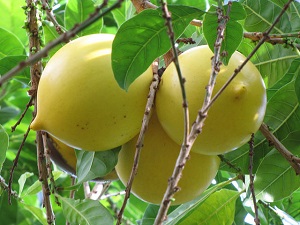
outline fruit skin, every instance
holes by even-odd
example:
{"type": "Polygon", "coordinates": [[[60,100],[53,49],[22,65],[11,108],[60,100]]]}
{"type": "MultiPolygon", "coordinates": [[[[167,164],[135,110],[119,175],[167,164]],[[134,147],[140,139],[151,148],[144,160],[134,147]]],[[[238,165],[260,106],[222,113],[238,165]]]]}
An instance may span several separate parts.
{"type": "Polygon", "coordinates": [[[42,130],[46,131],[61,141],[78,149],[97,151],[109,150],[123,144],[131,139],[139,132],[149,89],[152,77],[152,72],[150,68],[143,74],[132,84],[127,92],[119,87],[114,77],[111,67],[111,48],[114,36],[109,34],[94,34],[78,38],[70,42],[60,49],[49,61],[44,70],[40,80],[37,96],[37,116],[31,125],[31,129],[36,130],[42,130]]]}
{"type": "MultiPolygon", "coordinates": [[[[75,152],[76,150],[73,148],[61,142],[57,139],[52,136],[48,135],[47,138],[47,143],[48,147],[50,150],[50,157],[53,162],[64,171],[70,174],[71,176],[76,177],[76,170],[77,160],[75,152]]],[[[115,170],[112,171],[105,176],[94,179],[94,181],[100,182],[101,181],[103,182],[110,181],[118,179],[118,177],[115,170]]]]}
{"type": "MultiPolygon", "coordinates": [[[[180,146],[173,142],[164,131],[158,121],[157,117],[154,112],[149,123],[148,129],[145,135],[143,146],[138,165],[138,172],[134,179],[131,192],[138,197],[147,202],[154,204],[160,204],[164,195],[168,184],[168,180],[171,176],[180,150],[180,146]]],[[[203,155],[196,153],[191,153],[190,158],[187,162],[183,172],[182,178],[179,182],[180,191],[175,194],[175,201],[170,204],[175,205],[184,203],[193,199],[200,195],[211,183],[217,172],[220,161],[218,156],[213,156],[203,155]]],[[[116,170],[120,180],[126,185],[130,175],[136,147],[137,137],[136,137],[124,145],[119,153],[118,163],[116,166],[116,170]]]]}
{"type": "MultiPolygon", "coordinates": [[[[205,121],[202,132],[198,137],[194,144],[192,151],[210,155],[222,154],[237,148],[249,141],[251,134],[256,132],[259,128],[263,120],[266,108],[266,92],[264,83],[259,72],[251,62],[248,63],[225,90],[212,106],[208,112],[208,116],[205,121]]],[[[186,81],[185,86],[189,110],[190,120],[190,126],[195,121],[198,111],[202,106],[211,71],[211,58],[213,54],[208,46],[200,46],[188,50],[179,56],[179,61],[182,73],[186,81]]],[[[181,91],[176,70],[173,63],[164,71],[156,99],[156,105],[158,117],[163,128],[176,143],[181,144],[183,136],[183,115],[181,91]]],[[[213,95],[218,91],[232,74],[234,70],[246,59],[242,54],[235,52],[230,59],[228,66],[222,65],[215,84],[213,95]]]]}

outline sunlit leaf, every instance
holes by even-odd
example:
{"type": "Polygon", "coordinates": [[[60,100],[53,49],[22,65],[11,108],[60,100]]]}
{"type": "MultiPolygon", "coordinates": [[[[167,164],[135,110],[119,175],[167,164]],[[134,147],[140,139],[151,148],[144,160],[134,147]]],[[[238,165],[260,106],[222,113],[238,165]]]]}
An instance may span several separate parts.
{"type": "Polygon", "coordinates": [[[200,196],[189,202],[182,204],[169,214],[167,219],[165,223],[165,225],[177,225],[179,221],[182,221],[202,204],[214,193],[218,190],[225,187],[225,186],[229,184],[229,181],[226,181],[213,186],[202,193],[200,196]]]}
{"type": "Polygon", "coordinates": [[[35,174],[28,172],[24,172],[26,173],[22,174],[18,180],[19,186],[19,195],[22,193],[25,183],[27,179],[28,178],[34,175],[35,174]]]}
{"type": "Polygon", "coordinates": [[[25,50],[23,45],[17,37],[12,33],[7,30],[0,28],[0,59],[1,59],[7,56],[18,55],[23,55],[25,50]]]}
{"type": "MultiPolygon", "coordinates": [[[[269,0],[259,0],[261,1],[253,0],[244,0],[244,7],[247,13],[247,16],[245,20],[244,27],[247,31],[259,32],[263,32],[267,30],[272,24],[281,11],[283,9],[275,4],[269,0]]],[[[277,23],[271,33],[288,33],[292,31],[291,23],[288,17],[287,13],[284,13],[282,17],[278,23],[277,23]]]]}
{"type": "MultiPolygon", "coordinates": [[[[26,17],[24,8],[23,10],[21,6],[25,6],[26,4],[24,0],[20,0],[8,1],[3,0],[1,1],[0,2],[0,16],[1,14],[0,27],[1,27],[8,30],[18,37],[21,41],[24,44],[28,42],[28,37],[26,33],[26,30],[22,28],[25,24],[26,17]]],[[[0,37],[2,38],[1,34],[0,37]]]]}
{"type": "Polygon", "coordinates": [[[99,201],[87,199],[83,200],[78,200],[70,199],[59,196],[58,197],[62,204],[63,212],[65,216],[67,221],[68,221],[72,224],[89,225],[100,225],[98,224],[113,225],[114,221],[112,216],[110,213],[99,201]]]}
{"type": "MultiPolygon", "coordinates": [[[[64,16],[65,22],[65,28],[68,30],[72,28],[77,24],[81,23],[89,17],[95,10],[94,2],[91,0],[87,0],[83,1],[79,0],[69,0],[67,3],[65,11],[65,18],[64,16]]],[[[102,18],[96,22],[86,28],[77,35],[81,36],[100,32],[103,25],[103,21],[102,18]]]]}
{"type": "MultiPolygon", "coordinates": [[[[21,198],[23,198],[29,195],[35,195],[42,190],[42,183],[38,180],[35,182],[24,191],[21,194],[21,198]]],[[[57,180],[63,173],[62,171],[53,171],[54,180],[57,180]]]]}
{"type": "Polygon", "coordinates": [[[3,127],[0,124],[0,172],[2,171],[2,167],[4,162],[6,158],[6,152],[8,148],[9,144],[9,139],[8,135],[3,127]]]}
{"type": "Polygon", "coordinates": [[[118,152],[120,151],[120,147],[111,150],[94,152],[90,151],[76,151],[77,159],[77,165],[76,172],[78,180],[77,182],[80,183],[82,182],[91,180],[99,177],[103,177],[113,170],[117,162],[118,152]]]}
{"type": "MultiPolygon", "coordinates": [[[[168,51],[171,46],[167,31],[165,24],[165,20],[162,16],[162,11],[160,8],[155,10],[150,9],[142,11],[141,13],[122,24],[122,25],[118,31],[114,40],[112,50],[112,66],[115,77],[121,88],[127,89],[134,80],[148,68],[155,59],[168,51]]],[[[199,9],[185,6],[168,6],[172,14],[172,22],[176,40],[180,36],[192,19],[197,18],[204,13],[199,9]]]]}
{"type": "Polygon", "coordinates": [[[195,224],[200,225],[209,224],[213,224],[232,225],[234,220],[235,212],[235,205],[237,198],[242,194],[237,191],[230,190],[226,189],[223,189],[216,192],[209,196],[204,203],[200,205],[192,212],[186,217],[181,220],[177,225],[186,225],[195,224]]]}
{"type": "MultiPolygon", "coordinates": [[[[280,153],[276,151],[272,151],[263,159],[259,167],[255,176],[255,181],[254,181],[256,196],[257,199],[261,199],[268,202],[272,202],[280,200],[291,195],[294,191],[298,189],[300,185],[300,177],[296,175],[295,171],[288,162],[280,153]]],[[[300,131],[296,132],[293,132],[288,135],[289,136],[282,141],[283,145],[289,149],[293,154],[298,155],[300,154],[300,141],[299,139],[300,131]]]]}

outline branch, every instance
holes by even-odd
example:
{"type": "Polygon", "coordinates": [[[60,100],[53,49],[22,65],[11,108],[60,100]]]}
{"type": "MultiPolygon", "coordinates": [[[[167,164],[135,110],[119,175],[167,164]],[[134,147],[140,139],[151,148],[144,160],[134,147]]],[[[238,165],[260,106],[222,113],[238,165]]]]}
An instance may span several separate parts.
{"type": "Polygon", "coordinates": [[[102,4],[96,8],[94,13],[91,14],[89,18],[84,21],[80,24],[75,25],[72,29],[66,32],[53,41],[49,42],[42,50],[37,52],[33,55],[29,57],[28,58],[28,59],[21,62],[1,77],[0,78],[0,86],[1,88],[2,84],[8,80],[28,66],[32,65],[33,64],[39,60],[47,56],[48,52],[56,46],[62,43],[67,42],[79,32],[81,31],[99,19],[107,14],[112,10],[119,7],[124,0],[119,0],[114,4],[112,6],[105,9],[104,8],[107,4],[108,0],[104,0],[102,4]]]}
{"type": "Polygon", "coordinates": [[[249,160],[250,158],[249,167],[250,185],[250,189],[253,201],[255,216],[254,221],[256,225],[260,225],[260,221],[258,215],[258,208],[257,206],[255,193],[254,184],[253,166],[254,147],[254,134],[252,134],[249,143],[249,148],[250,146],[249,153],[249,160]]]}
{"type": "MultiPolygon", "coordinates": [[[[299,32],[297,33],[278,34],[271,34],[267,35],[265,42],[266,42],[270,43],[274,45],[278,44],[282,44],[287,46],[291,46],[293,48],[295,47],[299,49],[300,51],[300,45],[294,42],[291,38],[300,38],[300,34],[299,32]]],[[[264,36],[264,33],[260,32],[244,32],[244,37],[252,40],[253,41],[257,41],[261,40],[264,36]]]]}
{"type": "Polygon", "coordinates": [[[263,123],[260,128],[260,130],[267,140],[273,144],[274,146],[279,152],[289,163],[292,166],[296,173],[296,175],[299,175],[300,173],[300,158],[299,158],[295,156],[275,137],[273,133],[269,130],[267,125],[263,123]]]}
{"type": "Polygon", "coordinates": [[[148,98],[146,105],[141,128],[138,138],[136,146],[136,150],[134,158],[134,162],[130,176],[126,186],[125,195],[125,197],[121,208],[118,214],[117,219],[117,225],[121,224],[123,214],[128,200],[130,196],[131,189],[134,178],[137,173],[139,159],[141,151],[143,144],[144,137],[147,129],[150,118],[152,108],[153,108],[155,96],[157,91],[160,80],[160,78],[158,74],[158,61],[156,61],[152,64],[153,74],[153,79],[151,84],[150,87],[148,98]]]}
{"type": "Polygon", "coordinates": [[[170,12],[168,10],[167,4],[162,0],[161,0],[162,10],[164,19],[166,20],[166,24],[167,30],[172,47],[173,61],[177,71],[178,77],[180,83],[182,99],[183,103],[184,127],[183,141],[181,149],[175,166],[171,177],[168,181],[168,186],[165,193],[163,198],[156,218],[154,224],[160,224],[166,219],[166,215],[169,208],[171,204],[171,200],[176,192],[180,189],[177,186],[180,179],[182,171],[186,162],[189,157],[189,151],[187,148],[188,144],[188,140],[187,138],[189,134],[189,117],[188,104],[184,85],[185,81],[184,77],[182,75],[178,59],[178,53],[176,47],[176,43],[172,24],[172,20],[170,12]]]}

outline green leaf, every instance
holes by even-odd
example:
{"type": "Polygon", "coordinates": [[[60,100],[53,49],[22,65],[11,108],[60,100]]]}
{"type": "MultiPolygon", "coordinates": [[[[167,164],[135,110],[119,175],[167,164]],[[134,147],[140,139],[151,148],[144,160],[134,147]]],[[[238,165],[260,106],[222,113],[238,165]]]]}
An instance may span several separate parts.
{"type": "MultiPolygon", "coordinates": [[[[54,40],[59,37],[59,35],[56,30],[56,29],[53,25],[46,21],[43,22],[43,27],[45,42],[45,44],[48,44],[49,42],[54,40]]],[[[50,57],[54,55],[55,52],[60,49],[63,45],[64,44],[59,44],[59,45],[55,47],[48,52],[48,56],[50,57]]]]}
{"type": "MultiPolygon", "coordinates": [[[[292,21],[291,25],[292,27],[292,31],[295,32],[299,31],[300,29],[300,2],[294,1],[293,1],[288,8],[286,12],[287,12],[289,19],[289,21],[292,21]]],[[[282,8],[284,7],[284,5],[289,1],[287,0],[272,0],[272,2],[276,4],[282,8]]]]}
{"type": "MultiPolygon", "coordinates": [[[[25,1],[23,0],[16,0],[12,1],[0,1],[0,16],[1,14],[0,27],[1,27],[11,32],[20,39],[22,43],[27,43],[28,41],[28,37],[25,29],[22,29],[22,26],[24,26],[26,18],[25,11],[21,7],[26,5],[25,1]]],[[[1,34],[0,37],[2,38],[1,34]]]]}
{"type": "MultiPolygon", "coordinates": [[[[268,0],[259,0],[261,1],[253,0],[244,0],[244,7],[246,11],[247,15],[245,20],[244,27],[247,31],[258,32],[263,32],[267,30],[272,24],[280,13],[282,9],[272,2],[268,0]]],[[[292,31],[291,23],[288,17],[287,13],[284,13],[282,17],[278,23],[277,23],[271,33],[288,33],[292,31]]]]}
{"type": "Polygon", "coordinates": [[[24,208],[25,209],[33,215],[41,224],[45,225],[49,224],[47,222],[46,216],[41,208],[38,208],[32,205],[26,204],[22,204],[22,205],[24,208]]]}
{"type": "MultiPolygon", "coordinates": [[[[159,8],[155,10],[151,9],[142,11],[141,13],[122,24],[115,37],[112,48],[112,66],[115,78],[122,89],[128,89],[131,83],[148,68],[155,59],[168,51],[171,46],[167,31],[165,24],[165,20],[162,16],[162,10],[159,8]]],[[[171,6],[170,4],[169,9],[172,15],[172,22],[176,40],[182,33],[192,19],[197,18],[204,13],[199,9],[185,6],[171,6]]]]}
{"type": "MultiPolygon", "coordinates": [[[[281,79],[289,69],[293,60],[299,58],[298,54],[290,48],[285,48],[281,45],[273,45],[268,43],[264,43],[260,48],[251,59],[251,60],[259,70],[262,76],[264,77],[267,88],[271,87],[281,79]]],[[[239,47],[239,51],[246,56],[253,50],[256,44],[250,40],[244,39],[239,47]]]]}
{"type": "MultiPolygon", "coordinates": [[[[112,11],[111,12],[117,24],[119,28],[124,22],[128,20],[134,16],[135,10],[133,6],[130,1],[124,1],[121,5],[121,7],[117,8],[112,11]]],[[[112,4],[111,1],[110,2],[109,0],[110,4],[112,4]]]]}
{"type": "MultiPolygon", "coordinates": [[[[78,0],[69,0],[67,3],[65,11],[65,21],[64,21],[66,30],[69,30],[75,26],[76,24],[80,24],[81,23],[88,18],[91,14],[95,12],[95,8],[94,3],[92,0],[84,0],[86,1],[78,0]]],[[[80,36],[96,33],[100,32],[103,25],[103,21],[102,18],[96,22],[89,26],[79,33],[77,34],[80,36]]]]}
{"type": "Polygon", "coordinates": [[[186,225],[195,224],[199,225],[204,224],[213,224],[232,225],[234,220],[235,212],[235,205],[237,198],[240,196],[241,192],[225,189],[223,189],[216,192],[209,196],[203,204],[197,206],[195,210],[186,217],[181,220],[177,225],[186,225]]]}
{"type": "MultiPolygon", "coordinates": [[[[24,191],[25,192],[19,193],[21,194],[21,198],[23,198],[29,195],[35,195],[41,191],[42,189],[42,183],[38,180],[35,182],[24,191]]],[[[56,180],[63,174],[65,173],[61,171],[53,171],[54,180],[56,180]]]]}
{"type": "Polygon", "coordinates": [[[0,105],[0,124],[3,124],[7,122],[11,119],[17,116],[18,114],[19,116],[20,110],[17,108],[8,106],[4,107],[1,107],[0,105]]]}
{"type": "MultiPolygon", "coordinates": [[[[295,89],[298,100],[300,103],[300,76],[297,76],[296,80],[295,81],[295,89]]],[[[293,64],[294,66],[291,68],[294,70],[295,74],[300,74],[300,59],[298,59],[294,61],[293,64]]]]}
{"type": "Polygon", "coordinates": [[[16,55],[23,55],[25,50],[23,45],[17,37],[12,33],[7,30],[0,28],[0,38],[1,36],[0,43],[0,59],[1,59],[7,56],[16,55]]]}
{"type": "MultiPolygon", "coordinates": [[[[9,71],[11,69],[18,65],[21,61],[24,61],[27,57],[23,55],[19,55],[17,56],[7,56],[1,59],[0,60],[0,75],[2,75],[9,71]]],[[[27,85],[29,85],[28,84],[30,80],[30,74],[28,66],[27,68],[26,68],[18,73],[14,78],[15,79],[27,85]]]]}
{"type": "MultiPolygon", "coordinates": [[[[296,175],[295,171],[287,161],[283,157],[279,152],[274,150],[267,155],[262,161],[259,167],[255,176],[254,184],[255,188],[256,198],[269,202],[272,202],[280,200],[291,195],[294,191],[298,189],[300,185],[300,177],[296,175]]],[[[300,154],[300,141],[299,139],[300,131],[289,133],[288,137],[282,140],[283,145],[290,150],[293,154],[298,155],[300,154]]]]}
{"type": "Polygon", "coordinates": [[[62,203],[63,212],[65,216],[67,221],[68,221],[72,224],[89,225],[98,225],[100,224],[111,225],[115,224],[113,218],[108,210],[98,201],[88,199],[82,200],[77,200],[65,198],[57,195],[59,199],[62,203]]]}
{"type": "Polygon", "coordinates": [[[211,187],[202,193],[200,196],[189,202],[182,204],[169,214],[168,217],[167,222],[166,220],[165,225],[177,225],[179,221],[180,221],[187,217],[198,207],[202,204],[214,193],[218,190],[224,187],[230,183],[230,181],[226,181],[224,182],[223,182],[211,187]]]}
{"type": "MultiPolygon", "coordinates": [[[[225,57],[222,60],[225,65],[227,65],[231,56],[235,52],[242,40],[243,36],[243,29],[240,23],[239,24],[236,20],[244,19],[245,15],[245,12],[241,4],[237,2],[233,2],[230,10],[229,17],[230,18],[226,25],[226,28],[224,34],[224,40],[221,47],[221,52],[226,51],[227,53],[225,57]]],[[[204,35],[211,50],[214,51],[214,46],[217,38],[218,26],[219,26],[217,12],[216,14],[217,7],[213,5],[205,16],[203,22],[203,29],[204,35]]],[[[227,5],[224,9],[224,15],[228,14],[227,13],[228,7],[227,5]]]]}
{"type": "Polygon", "coordinates": [[[18,180],[19,186],[19,194],[20,196],[23,191],[24,186],[27,179],[28,178],[34,175],[35,174],[28,172],[26,172],[22,174],[18,180]]]}
{"type": "Polygon", "coordinates": [[[78,179],[77,183],[81,183],[87,181],[92,180],[99,177],[103,177],[113,170],[116,164],[117,164],[118,154],[121,148],[122,147],[118,147],[111,150],[94,152],[90,151],[76,151],[77,159],[77,166],[76,170],[77,178],[78,179]]]}
{"type": "Polygon", "coordinates": [[[276,201],[278,202],[271,203],[271,206],[280,208],[293,217],[295,220],[300,221],[300,213],[299,215],[298,210],[300,207],[300,189],[299,189],[293,193],[290,197],[286,198],[281,201],[276,201]]]}
{"type": "Polygon", "coordinates": [[[6,152],[8,148],[9,144],[9,137],[4,128],[0,125],[0,172],[2,171],[2,167],[4,162],[6,158],[6,152]]]}

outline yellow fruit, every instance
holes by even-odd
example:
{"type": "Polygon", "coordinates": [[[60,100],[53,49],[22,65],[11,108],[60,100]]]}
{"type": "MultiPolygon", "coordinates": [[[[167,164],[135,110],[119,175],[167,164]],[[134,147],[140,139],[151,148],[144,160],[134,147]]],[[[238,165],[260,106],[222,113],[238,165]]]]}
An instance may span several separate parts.
{"type": "MultiPolygon", "coordinates": [[[[180,150],[180,146],[171,140],[161,127],[155,114],[153,114],[144,140],[144,145],[142,149],[138,166],[138,172],[134,179],[132,187],[132,193],[143,200],[150,203],[156,204],[160,204],[164,195],[168,184],[168,180],[171,176],[180,150]]],[[[179,183],[180,191],[175,194],[175,201],[171,203],[175,205],[184,203],[197,197],[208,187],[215,176],[219,166],[220,161],[217,156],[202,155],[197,153],[191,153],[190,157],[183,171],[182,177],[179,183]]],[[[118,163],[116,167],[117,174],[125,186],[129,178],[133,162],[137,137],[136,137],[124,145],[123,146],[119,154],[118,163]]]]}
{"type": "Polygon", "coordinates": [[[95,34],[82,37],[70,42],[60,49],[50,60],[46,66],[41,77],[38,89],[37,98],[37,115],[30,127],[34,130],[42,130],[46,131],[61,141],[78,149],[97,151],[101,151],[111,149],[121,145],[133,138],[139,132],[149,89],[152,77],[152,73],[150,68],[143,74],[132,84],[127,92],[121,89],[118,85],[114,77],[111,67],[111,48],[114,36],[109,34],[95,34]]]}
{"type": "MultiPolygon", "coordinates": [[[[237,148],[246,143],[250,138],[251,134],[256,132],[259,128],[263,120],[266,108],[266,92],[264,83],[259,72],[251,62],[248,62],[242,70],[231,83],[216,101],[210,109],[201,134],[197,138],[192,151],[199,153],[211,155],[214,154],[222,154],[237,148]]],[[[200,46],[188,50],[179,56],[179,61],[182,73],[186,81],[185,84],[189,109],[190,121],[190,126],[195,121],[198,111],[202,106],[211,71],[211,59],[213,55],[208,46],[200,46]]],[[[162,126],[167,133],[176,143],[181,144],[183,136],[183,113],[181,92],[177,74],[174,64],[173,63],[164,71],[156,99],[156,107],[159,120],[162,126]]],[[[246,59],[242,54],[235,52],[232,56],[227,66],[222,65],[215,84],[213,95],[219,90],[232,74],[235,69],[246,59]]]]}
{"type": "MultiPolygon", "coordinates": [[[[50,157],[53,162],[60,168],[64,171],[75,177],[76,177],[76,170],[77,160],[75,152],[75,149],[61,142],[57,139],[52,136],[48,136],[47,139],[47,144],[50,150],[50,157]]],[[[114,180],[118,179],[115,169],[111,172],[104,177],[93,179],[96,181],[105,181],[114,180]]]]}

